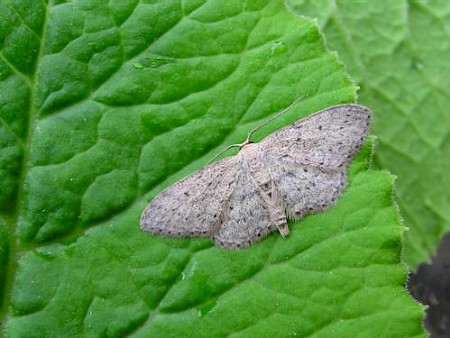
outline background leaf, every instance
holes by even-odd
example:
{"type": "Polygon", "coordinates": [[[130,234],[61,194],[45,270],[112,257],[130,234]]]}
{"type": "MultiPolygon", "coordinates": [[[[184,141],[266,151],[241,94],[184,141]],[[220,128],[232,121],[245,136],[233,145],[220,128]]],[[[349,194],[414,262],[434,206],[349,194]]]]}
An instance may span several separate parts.
{"type": "Polygon", "coordinates": [[[349,72],[361,88],[360,102],[372,108],[376,115],[373,131],[379,138],[375,161],[379,167],[387,169],[398,176],[396,192],[398,202],[406,224],[410,229],[405,235],[404,258],[412,269],[425,260],[435,251],[439,240],[450,228],[450,152],[450,65],[448,61],[450,57],[450,3],[446,1],[385,1],[369,2],[289,0],[290,8],[297,13],[318,18],[319,24],[326,35],[329,47],[337,51],[346,64],[349,72]]]}
{"type": "Polygon", "coordinates": [[[260,131],[257,139],[312,112],[334,104],[355,101],[355,88],[334,54],[327,51],[313,21],[293,15],[281,1],[187,1],[117,2],[105,1],[41,2],[4,0],[0,2],[0,130],[1,210],[0,253],[2,296],[1,315],[7,337],[62,336],[185,336],[196,332],[196,336],[243,336],[280,335],[349,337],[358,334],[377,337],[422,336],[422,310],[404,290],[406,268],[400,261],[402,225],[391,199],[393,177],[384,172],[368,171],[372,141],[367,144],[350,169],[350,187],[334,209],[290,225],[292,233],[287,240],[274,235],[247,250],[229,251],[213,247],[209,240],[178,240],[153,237],[138,230],[139,215],[147,202],[166,186],[203,166],[218,151],[245,138],[246,132],[302,95],[306,98],[289,113],[260,131]]]}

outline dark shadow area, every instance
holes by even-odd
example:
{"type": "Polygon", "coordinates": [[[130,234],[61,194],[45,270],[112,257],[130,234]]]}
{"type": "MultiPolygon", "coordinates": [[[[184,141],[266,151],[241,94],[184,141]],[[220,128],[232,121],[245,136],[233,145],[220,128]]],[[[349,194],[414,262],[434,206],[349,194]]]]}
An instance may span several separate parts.
{"type": "Polygon", "coordinates": [[[416,273],[411,273],[408,284],[409,291],[417,301],[428,306],[426,313],[425,326],[430,333],[431,338],[450,338],[450,232],[443,239],[438,248],[436,255],[432,257],[430,264],[421,264],[416,273]]]}

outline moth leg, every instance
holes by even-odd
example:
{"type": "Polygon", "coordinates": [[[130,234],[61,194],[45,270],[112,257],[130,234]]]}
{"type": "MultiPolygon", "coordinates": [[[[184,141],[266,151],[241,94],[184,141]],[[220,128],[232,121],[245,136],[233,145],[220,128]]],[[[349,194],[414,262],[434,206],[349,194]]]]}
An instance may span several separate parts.
{"type": "Polygon", "coordinates": [[[282,237],[284,237],[288,236],[289,232],[289,229],[286,216],[284,212],[283,211],[278,215],[278,218],[274,220],[275,225],[282,237]]]}
{"type": "Polygon", "coordinates": [[[248,157],[247,161],[248,169],[252,179],[259,189],[262,196],[265,202],[269,207],[270,217],[272,223],[280,233],[282,237],[286,237],[289,233],[289,229],[282,199],[280,198],[280,194],[272,177],[266,162],[265,157],[263,152],[257,150],[248,157]]]}

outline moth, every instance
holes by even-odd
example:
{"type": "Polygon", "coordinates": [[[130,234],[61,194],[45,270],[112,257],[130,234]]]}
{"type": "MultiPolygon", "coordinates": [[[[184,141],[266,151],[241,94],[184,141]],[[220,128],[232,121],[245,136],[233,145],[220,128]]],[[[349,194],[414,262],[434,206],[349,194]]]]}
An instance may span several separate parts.
{"type": "Polygon", "coordinates": [[[346,104],[331,107],[308,116],[268,136],[258,143],[251,143],[250,137],[254,130],[243,144],[237,145],[241,148],[238,153],[208,165],[166,189],[150,202],[142,213],[140,222],[142,229],[155,235],[169,237],[210,237],[217,246],[232,249],[247,247],[269,235],[272,231],[277,231],[284,237],[289,234],[288,219],[296,220],[324,210],[336,203],[346,186],[346,176],[347,166],[358,152],[367,137],[371,121],[371,111],[362,105],[346,104]]]}

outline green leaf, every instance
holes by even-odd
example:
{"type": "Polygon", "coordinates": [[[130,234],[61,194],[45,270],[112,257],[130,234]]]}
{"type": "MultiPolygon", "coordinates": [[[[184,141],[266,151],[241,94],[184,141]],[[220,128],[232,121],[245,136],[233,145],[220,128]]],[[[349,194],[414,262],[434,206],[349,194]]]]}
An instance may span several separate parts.
{"type": "Polygon", "coordinates": [[[410,229],[406,234],[404,256],[409,265],[414,268],[434,253],[443,234],[450,230],[450,149],[450,65],[448,61],[450,54],[449,34],[450,30],[450,3],[446,1],[380,1],[366,2],[344,1],[311,1],[289,0],[292,10],[296,13],[308,16],[318,17],[320,25],[327,37],[327,42],[332,49],[337,50],[348,67],[349,72],[361,88],[360,102],[373,108],[376,116],[373,131],[379,138],[375,160],[378,167],[387,169],[398,176],[396,195],[405,223],[410,229]]]}
{"type": "Polygon", "coordinates": [[[226,145],[242,141],[248,131],[301,96],[305,99],[288,113],[255,134],[257,140],[307,114],[337,103],[354,102],[356,89],[335,54],[327,51],[314,21],[293,15],[281,1],[127,1],[97,1],[47,2],[0,0],[0,158],[1,184],[0,253],[1,319],[6,337],[111,336],[115,337],[184,336],[287,336],[350,337],[358,335],[373,337],[422,336],[422,308],[411,299],[404,287],[407,268],[400,262],[401,236],[404,230],[392,201],[393,177],[385,172],[368,170],[373,141],[369,141],[351,167],[349,188],[333,209],[289,225],[292,233],[286,240],[275,234],[246,250],[232,251],[216,248],[206,239],[163,239],[139,231],[139,216],[147,202],[168,185],[202,167],[226,145]]]}

